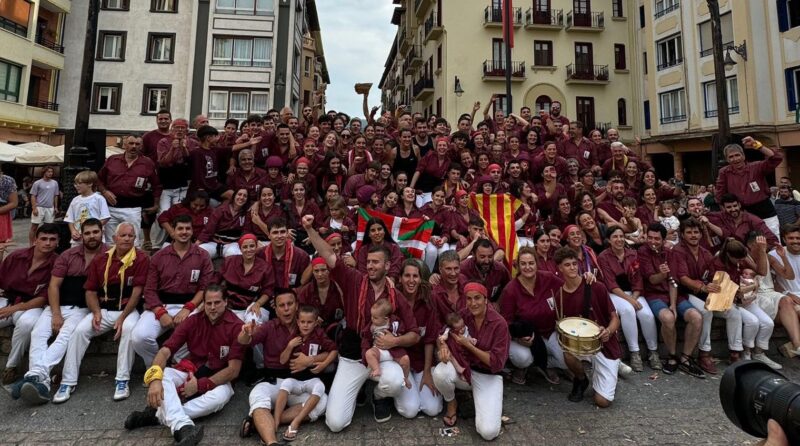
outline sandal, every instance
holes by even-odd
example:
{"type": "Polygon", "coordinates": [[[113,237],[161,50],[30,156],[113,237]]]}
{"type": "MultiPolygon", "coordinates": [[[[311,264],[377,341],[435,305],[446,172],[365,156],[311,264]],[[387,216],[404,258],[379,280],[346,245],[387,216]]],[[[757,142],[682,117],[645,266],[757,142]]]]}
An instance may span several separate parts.
{"type": "Polygon", "coordinates": [[[457,413],[455,413],[451,415],[444,415],[443,418],[443,422],[446,427],[453,427],[457,424],[458,418],[457,413]]]}
{"type": "Polygon", "coordinates": [[[547,369],[543,369],[537,366],[538,367],[534,367],[534,371],[541,375],[547,382],[553,385],[557,385],[560,384],[560,379],[558,375],[554,370],[549,368],[547,369]]]}
{"type": "Polygon", "coordinates": [[[298,430],[293,428],[290,424],[282,435],[282,440],[286,442],[290,442],[294,441],[297,437],[298,430]]]}
{"type": "Polygon", "coordinates": [[[249,416],[244,418],[241,424],[239,435],[242,438],[247,438],[251,436],[253,432],[253,418],[249,416]]]}

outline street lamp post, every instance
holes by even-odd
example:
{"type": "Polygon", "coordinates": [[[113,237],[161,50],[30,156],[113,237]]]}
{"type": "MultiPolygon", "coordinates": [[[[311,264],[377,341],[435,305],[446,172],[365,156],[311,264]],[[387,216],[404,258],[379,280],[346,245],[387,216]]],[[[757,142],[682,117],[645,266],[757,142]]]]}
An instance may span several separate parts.
{"type": "Polygon", "coordinates": [[[729,110],[727,96],[727,90],[723,52],[723,48],[720,13],[718,0],[707,0],[709,10],[711,18],[711,26],[715,80],[718,128],[718,132],[712,138],[712,178],[715,182],[720,166],[720,155],[730,139],[731,134],[729,118],[729,110]]]}

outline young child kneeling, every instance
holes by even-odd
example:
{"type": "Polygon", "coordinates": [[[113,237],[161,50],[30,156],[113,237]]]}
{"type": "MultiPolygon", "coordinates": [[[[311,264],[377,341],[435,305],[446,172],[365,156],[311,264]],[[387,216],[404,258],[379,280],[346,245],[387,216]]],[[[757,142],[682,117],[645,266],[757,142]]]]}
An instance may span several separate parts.
{"type": "Polygon", "coordinates": [[[390,301],[385,298],[380,298],[371,306],[371,326],[366,328],[362,334],[362,351],[365,351],[364,358],[367,365],[371,370],[370,377],[379,377],[381,373],[380,362],[395,360],[403,370],[406,388],[411,388],[411,383],[409,379],[410,367],[410,361],[403,347],[395,347],[389,350],[380,349],[373,344],[377,338],[387,335],[396,337],[405,334],[405,328],[398,317],[393,314],[393,309],[390,301]]]}

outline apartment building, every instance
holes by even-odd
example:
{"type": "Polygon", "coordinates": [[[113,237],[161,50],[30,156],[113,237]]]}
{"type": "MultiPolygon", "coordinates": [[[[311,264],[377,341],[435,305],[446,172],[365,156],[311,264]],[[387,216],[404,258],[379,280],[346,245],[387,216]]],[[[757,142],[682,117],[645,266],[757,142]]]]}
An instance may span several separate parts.
{"type": "MultiPolygon", "coordinates": [[[[711,19],[706,1],[696,0],[637,1],[638,10],[635,18],[638,44],[636,50],[642,74],[640,124],[643,131],[643,150],[666,175],[674,171],[684,171],[687,181],[707,184],[711,179],[711,155],[712,137],[718,129],[715,77],[711,38],[711,19]]],[[[791,171],[796,182],[800,180],[800,127],[797,123],[796,113],[800,88],[800,0],[754,0],[748,1],[720,0],[721,29],[724,52],[728,110],[731,129],[734,136],[752,135],[783,148],[787,159],[775,173],[785,175],[791,171]]]]}
{"type": "Polygon", "coordinates": [[[0,141],[16,143],[35,141],[47,141],[49,135],[59,124],[58,83],[65,66],[64,34],[67,27],[65,19],[73,6],[70,0],[3,0],[0,4],[0,87],[0,141]]]}
{"type": "Polygon", "coordinates": [[[492,94],[501,94],[498,105],[505,110],[505,70],[510,63],[512,75],[512,104],[515,111],[524,105],[536,110],[548,110],[553,101],[562,102],[562,114],[594,128],[619,128],[624,139],[633,139],[638,115],[641,111],[638,88],[633,88],[640,80],[639,67],[631,50],[635,47],[635,0],[539,0],[514,2],[512,14],[514,43],[510,60],[506,60],[502,26],[502,1],[495,0],[393,0],[397,4],[392,21],[398,28],[395,44],[390,51],[381,83],[384,105],[391,109],[400,104],[410,105],[412,110],[444,117],[453,123],[460,114],[470,112],[475,101],[487,102],[492,94]]]}

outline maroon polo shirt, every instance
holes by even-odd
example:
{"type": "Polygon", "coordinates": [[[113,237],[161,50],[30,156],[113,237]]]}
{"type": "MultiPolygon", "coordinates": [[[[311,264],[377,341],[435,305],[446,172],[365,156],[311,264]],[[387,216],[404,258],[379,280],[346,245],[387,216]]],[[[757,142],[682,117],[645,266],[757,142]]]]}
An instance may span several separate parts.
{"type": "Polygon", "coordinates": [[[224,192],[225,186],[219,181],[219,167],[217,154],[211,149],[205,149],[199,148],[189,153],[189,164],[190,172],[189,193],[202,189],[208,192],[212,197],[217,196],[224,192]]]}
{"type": "Polygon", "coordinates": [[[245,347],[237,341],[243,323],[233,312],[226,310],[216,323],[212,323],[203,311],[192,315],[176,327],[173,333],[163,345],[174,354],[185,344],[189,352],[187,358],[199,369],[205,366],[214,374],[227,367],[230,360],[243,360],[245,347]]]}
{"type": "MultiPolygon", "coordinates": [[[[168,167],[178,165],[184,166],[188,162],[188,158],[182,150],[172,150],[172,146],[174,138],[168,135],[158,141],[156,154],[158,155],[153,161],[160,167],[168,167]]],[[[194,150],[199,149],[199,145],[195,139],[186,138],[184,141],[189,154],[194,150]]]]}
{"type": "Polygon", "coordinates": [[[505,285],[510,282],[511,278],[508,270],[505,265],[500,262],[494,261],[492,263],[489,272],[484,275],[479,269],[476,261],[473,256],[461,262],[460,273],[464,283],[469,282],[478,282],[484,285],[489,293],[490,301],[494,302],[497,301],[505,285]]]}
{"type": "Polygon", "coordinates": [[[142,145],[141,154],[150,158],[155,164],[157,161],[157,153],[158,145],[161,139],[172,136],[169,132],[161,133],[158,129],[154,129],[145,133],[142,137],[143,142],[142,145]]]}
{"type": "Polygon", "coordinates": [[[148,184],[152,190],[153,196],[157,201],[162,191],[161,183],[157,174],[155,164],[151,159],[145,156],[140,156],[129,166],[125,159],[125,154],[117,154],[108,158],[98,174],[99,181],[117,197],[117,207],[136,207],[149,206],[153,204],[141,200],[146,196],[148,184]]]}
{"type": "Polygon", "coordinates": [[[448,236],[452,237],[451,231],[455,231],[457,233],[468,237],[468,232],[469,222],[473,217],[480,218],[480,214],[474,209],[469,209],[469,217],[466,219],[456,210],[441,213],[446,214],[446,222],[443,226],[448,236]]]}
{"type": "MultiPolygon", "coordinates": [[[[679,263],[677,260],[677,255],[671,250],[661,250],[661,254],[656,254],[647,244],[643,244],[637,251],[640,267],[640,272],[642,279],[644,289],[642,295],[649,301],[656,300],[660,300],[669,305],[669,293],[670,281],[666,279],[657,284],[652,284],[649,279],[651,276],[659,273],[659,266],[666,261],[670,269],[673,278],[677,284],[680,277],[676,275],[680,270],[679,263]]],[[[676,305],[686,299],[686,296],[679,287],[676,305]]]]}
{"type": "MultiPolygon", "coordinates": [[[[612,314],[616,311],[609,297],[608,291],[602,283],[598,282],[594,282],[590,287],[591,291],[591,309],[589,314],[589,318],[597,323],[602,327],[608,327],[612,319],[612,314]]],[[[563,291],[563,317],[582,317],[584,305],[584,289],[587,285],[583,280],[577,289],[570,293],[563,291]]],[[[619,343],[617,332],[612,332],[608,340],[603,345],[602,351],[606,358],[613,360],[621,358],[621,349],[619,343]]],[[[556,305],[560,306],[562,301],[560,296],[556,296],[556,305]]]]}
{"type": "Polygon", "coordinates": [[[409,356],[411,368],[416,373],[423,372],[425,364],[425,346],[436,343],[440,328],[438,311],[430,298],[423,300],[418,297],[415,301],[412,307],[413,315],[419,327],[419,331],[421,338],[418,343],[406,348],[406,352],[409,356]]]}
{"type": "Polygon", "coordinates": [[[410,212],[406,212],[404,204],[399,204],[393,209],[395,210],[391,213],[395,216],[403,218],[412,219],[417,219],[424,218],[424,214],[420,210],[415,207],[412,208],[410,212]]]}
{"type": "Polygon", "coordinates": [[[620,288],[624,291],[632,292],[637,291],[641,293],[644,289],[637,252],[634,249],[624,248],[623,260],[621,262],[610,247],[601,252],[597,257],[603,283],[610,293],[614,288],[620,288]]]}
{"type": "Polygon", "coordinates": [[[262,187],[267,185],[267,175],[266,171],[255,166],[249,173],[249,177],[243,170],[239,169],[234,175],[227,176],[227,188],[230,190],[237,191],[240,189],[247,189],[250,202],[254,202],[258,200],[262,187]]]}
{"type": "Polygon", "coordinates": [[[304,285],[297,291],[299,305],[309,305],[318,309],[321,317],[325,324],[331,324],[336,322],[344,316],[344,297],[341,289],[335,282],[331,281],[326,295],[325,304],[321,301],[316,280],[312,280],[304,285]]]}
{"type": "Polygon", "coordinates": [[[245,310],[250,304],[264,295],[273,296],[275,287],[275,279],[270,267],[262,257],[256,256],[254,263],[249,271],[244,272],[244,260],[242,255],[233,255],[225,258],[219,273],[220,282],[224,281],[228,298],[228,307],[234,310],[245,310]]]}
{"type": "Polygon", "coordinates": [[[560,139],[557,145],[558,149],[558,154],[566,159],[573,158],[577,160],[581,169],[585,168],[589,168],[597,164],[597,159],[594,146],[589,139],[582,137],[576,145],[574,140],[570,138],[560,139]]]}
{"type": "Polygon", "coordinates": [[[386,298],[394,302],[395,313],[403,322],[408,332],[418,332],[418,327],[411,308],[406,299],[396,290],[390,291],[388,283],[380,297],[375,295],[374,289],[370,284],[366,274],[362,273],[355,269],[347,267],[340,258],[331,272],[331,279],[337,283],[341,288],[345,297],[344,304],[347,327],[359,333],[366,327],[370,325],[371,319],[370,308],[378,298],[386,298]],[[363,305],[359,308],[359,301],[362,285],[366,285],[366,293],[363,305]],[[392,300],[391,294],[396,295],[392,300]]]}
{"type": "Polygon", "coordinates": [[[439,158],[438,154],[435,150],[431,150],[424,156],[420,159],[416,168],[416,172],[420,173],[420,178],[417,182],[422,184],[422,191],[429,192],[435,185],[443,183],[451,162],[450,158],[446,157],[442,159],[439,158]]]}
{"type": "Polygon", "coordinates": [[[621,206],[617,206],[614,200],[608,199],[597,204],[597,209],[602,210],[608,214],[613,220],[618,221],[623,217],[621,206]]]}
{"type": "Polygon", "coordinates": [[[635,155],[629,154],[624,157],[622,161],[616,161],[613,157],[606,160],[603,164],[601,170],[603,178],[608,179],[611,171],[616,171],[623,175],[625,171],[625,167],[629,161],[635,161],[641,173],[652,168],[650,164],[639,159],[635,155]]]}
{"type": "Polygon", "coordinates": [[[293,353],[301,353],[307,356],[312,357],[323,353],[327,353],[338,350],[336,344],[329,338],[321,327],[317,327],[310,334],[303,338],[302,344],[294,348],[293,353]]]}
{"type": "Polygon", "coordinates": [[[655,211],[648,208],[647,206],[643,204],[636,209],[635,217],[639,218],[641,222],[643,228],[647,228],[649,224],[659,221],[655,214],[655,211]]]}
{"type": "MultiPolygon", "coordinates": [[[[268,212],[264,212],[263,206],[259,205],[259,217],[265,225],[271,218],[275,217],[286,218],[285,212],[275,203],[268,212]]],[[[261,240],[268,240],[268,234],[264,233],[261,228],[252,221],[251,214],[248,212],[245,224],[244,233],[251,233],[255,235],[261,240]]]]}
{"type": "Polygon", "coordinates": [[[510,338],[508,327],[505,319],[491,305],[487,305],[485,317],[481,327],[477,327],[473,314],[467,309],[463,309],[460,313],[471,336],[476,339],[476,347],[483,351],[489,352],[490,360],[489,367],[468,351],[464,353],[471,369],[480,372],[492,374],[497,374],[503,369],[508,358],[508,353],[510,338]]]}
{"type": "Polygon", "coordinates": [[[136,252],[136,258],[133,264],[124,271],[125,283],[121,283],[120,270],[122,264],[120,259],[113,255],[106,280],[105,272],[108,259],[108,254],[97,256],[93,259],[88,268],[88,275],[84,286],[84,290],[97,292],[101,308],[114,311],[122,311],[132,295],[132,288],[139,286],[145,287],[149,264],[149,258],[145,252],[135,248],[136,252]],[[107,289],[108,295],[104,294],[107,289]],[[121,297],[118,300],[117,295],[121,297]]]}
{"type": "Polygon", "coordinates": [[[784,158],[777,149],[773,149],[773,156],[761,161],[749,162],[738,168],[729,165],[720,169],[715,186],[715,196],[717,203],[721,203],[721,196],[727,193],[732,193],[737,197],[744,207],[751,206],[770,198],[770,191],[767,176],[772,174],[784,158]]]}
{"type": "Polygon", "coordinates": [[[551,252],[546,259],[537,253],[535,257],[536,257],[537,271],[543,271],[551,273],[554,275],[558,275],[559,271],[551,252]]]}
{"type": "MultiPolygon", "coordinates": [[[[388,276],[396,279],[400,277],[402,264],[405,259],[405,257],[397,244],[384,241],[383,244],[390,252],[390,265],[388,273],[388,276]]],[[[355,251],[355,256],[357,263],[357,270],[362,273],[366,273],[367,257],[371,244],[363,244],[355,251]]]]}
{"type": "Polygon", "coordinates": [[[356,198],[356,193],[361,187],[365,185],[375,183],[368,183],[365,179],[365,174],[357,174],[348,178],[341,193],[341,195],[347,199],[356,198]]]}
{"type": "MultiPolygon", "coordinates": [[[[62,284],[59,295],[59,305],[64,306],[73,306],[86,307],[85,297],[85,293],[81,292],[75,288],[81,280],[85,284],[89,265],[86,261],[84,245],[80,244],[69,249],[60,254],[56,259],[52,269],[51,276],[64,279],[71,278],[61,282],[62,284]],[[66,283],[73,280],[77,281],[75,285],[66,283]]],[[[103,244],[95,255],[95,257],[104,255],[108,248],[103,244]]]]}
{"type": "Polygon", "coordinates": [[[0,286],[8,299],[10,305],[26,302],[37,297],[47,297],[51,273],[58,255],[54,252],[50,253],[44,261],[33,271],[29,272],[33,261],[34,247],[14,251],[7,255],[0,266],[0,286]]]}
{"type": "Polygon", "coordinates": [[[723,263],[719,257],[714,257],[711,266],[712,271],[711,272],[709,280],[712,280],[714,275],[717,271],[723,271],[727,273],[732,281],[738,284],[741,278],[741,271],[749,266],[743,261],[737,262],[736,266],[728,263],[723,263]]]}
{"type": "Polygon", "coordinates": [[[512,280],[504,289],[499,302],[499,312],[509,323],[517,321],[527,322],[533,324],[538,335],[547,337],[554,331],[557,316],[555,312],[555,301],[554,296],[558,297],[558,291],[563,283],[562,279],[553,274],[539,270],[536,275],[536,280],[532,294],[516,279],[512,280]]]}
{"type": "Polygon", "coordinates": [[[280,356],[292,338],[298,336],[298,332],[293,322],[290,328],[282,324],[280,320],[276,318],[268,321],[257,328],[250,343],[250,346],[263,345],[264,364],[265,368],[281,370],[289,369],[289,363],[283,364],[280,361],[280,356]]]}
{"type": "Polygon", "coordinates": [[[677,271],[674,272],[673,276],[679,283],[681,278],[685,277],[694,280],[698,280],[706,284],[712,281],[715,273],[714,262],[714,256],[707,250],[701,246],[698,247],[698,253],[697,258],[692,254],[688,246],[682,242],[673,248],[672,251],[676,259],[677,271]]]}
{"type": "Polygon", "coordinates": [[[163,298],[178,297],[169,295],[180,295],[191,296],[180,302],[173,302],[182,304],[190,301],[199,290],[203,290],[213,279],[213,266],[207,252],[198,246],[192,244],[186,254],[181,259],[171,245],[156,252],[151,259],[147,274],[147,282],[144,289],[145,308],[149,310],[164,305],[163,298]]]}
{"type": "Polygon", "coordinates": [[[357,224],[352,218],[345,216],[342,221],[342,226],[346,226],[349,230],[343,231],[339,228],[335,229],[331,228],[331,217],[329,212],[327,209],[321,213],[327,215],[320,221],[319,228],[326,228],[329,230],[322,237],[329,236],[331,232],[336,231],[342,234],[343,242],[343,247],[347,253],[350,251],[350,246],[356,239],[357,224]]]}
{"type": "Polygon", "coordinates": [[[441,279],[440,283],[433,287],[430,298],[432,304],[435,308],[440,318],[440,325],[446,325],[446,317],[451,313],[457,313],[466,308],[466,296],[463,291],[463,289],[467,282],[460,276],[458,286],[458,300],[454,303],[449,300],[448,293],[444,284],[444,279],[441,279]]]}
{"type": "Polygon", "coordinates": [[[274,252],[270,258],[266,257],[270,250],[265,248],[263,255],[267,263],[271,268],[274,275],[273,280],[276,288],[294,288],[300,286],[300,279],[303,273],[310,264],[310,257],[306,252],[287,241],[286,249],[293,249],[292,254],[291,265],[289,265],[289,271],[288,284],[286,277],[286,254],[279,259],[275,258],[274,252]]]}
{"type": "Polygon", "coordinates": [[[557,155],[552,161],[548,160],[544,153],[544,152],[534,157],[530,164],[529,173],[531,175],[531,179],[536,183],[542,182],[542,173],[544,168],[551,165],[556,167],[557,178],[558,177],[568,174],[566,159],[557,155]]]}
{"type": "Polygon", "coordinates": [[[303,216],[308,215],[314,216],[314,222],[318,225],[322,218],[321,210],[315,201],[313,200],[306,199],[304,205],[299,212],[293,201],[287,206],[287,213],[288,221],[292,229],[299,230],[303,230],[301,222],[303,216]]]}
{"type": "Polygon", "coordinates": [[[195,213],[188,207],[182,203],[178,203],[160,214],[157,219],[159,225],[166,223],[171,223],[174,218],[180,215],[189,215],[192,219],[192,238],[195,239],[199,236],[205,227],[209,222],[214,211],[212,207],[207,207],[199,213],[195,213]]]}
{"type": "Polygon", "coordinates": [[[538,197],[537,208],[550,212],[557,212],[558,207],[557,205],[560,198],[567,196],[567,190],[562,183],[556,183],[555,191],[552,195],[548,197],[543,182],[539,182],[534,185],[533,191],[538,197]]]}
{"type": "Polygon", "coordinates": [[[240,233],[244,227],[247,219],[246,210],[242,210],[238,214],[234,215],[230,202],[224,202],[214,210],[209,221],[197,238],[200,242],[205,243],[213,240],[214,234],[226,231],[237,231],[240,233]]]}
{"type": "Polygon", "coordinates": [[[772,231],[768,228],[762,219],[744,210],[740,211],[741,218],[738,223],[724,211],[711,213],[707,214],[709,221],[713,224],[721,228],[723,232],[722,237],[725,238],[732,237],[746,245],[747,235],[752,231],[757,231],[766,237],[769,246],[773,247],[781,244],[772,231]]]}

